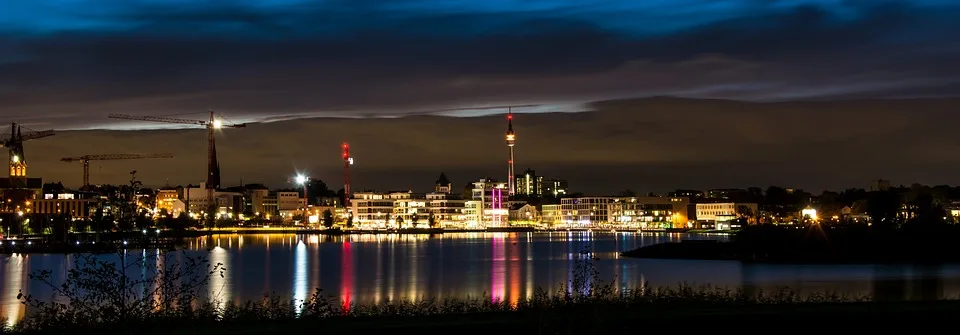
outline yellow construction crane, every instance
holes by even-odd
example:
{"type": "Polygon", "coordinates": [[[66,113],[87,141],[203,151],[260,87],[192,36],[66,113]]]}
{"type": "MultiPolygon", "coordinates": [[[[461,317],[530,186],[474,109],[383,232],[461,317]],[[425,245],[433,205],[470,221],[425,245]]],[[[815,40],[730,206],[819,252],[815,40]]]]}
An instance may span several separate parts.
{"type": "Polygon", "coordinates": [[[88,155],[77,157],[70,157],[62,158],[61,161],[66,162],[75,162],[79,161],[82,162],[83,168],[83,187],[85,188],[89,186],[89,162],[96,160],[122,160],[139,159],[162,158],[172,158],[173,154],[101,154],[99,155],[88,155]]]}

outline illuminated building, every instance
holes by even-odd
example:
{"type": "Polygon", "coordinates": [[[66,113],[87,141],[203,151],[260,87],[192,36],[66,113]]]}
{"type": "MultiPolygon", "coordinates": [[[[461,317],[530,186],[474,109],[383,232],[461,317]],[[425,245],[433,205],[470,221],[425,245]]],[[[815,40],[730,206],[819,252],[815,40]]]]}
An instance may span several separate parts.
{"type": "Polygon", "coordinates": [[[563,198],[560,203],[561,213],[561,221],[564,225],[577,227],[581,226],[585,227],[594,224],[604,223],[608,221],[607,205],[621,199],[617,197],[581,197],[579,198],[563,198]]]}
{"type": "Polygon", "coordinates": [[[158,213],[162,210],[166,212],[170,216],[175,218],[179,216],[181,212],[185,211],[185,203],[179,199],[179,191],[175,188],[162,188],[157,191],[156,198],[156,204],[158,213]]]}
{"type": "Polygon", "coordinates": [[[464,212],[466,228],[472,228],[480,229],[490,227],[502,227],[507,226],[509,218],[509,209],[508,204],[504,201],[507,197],[508,188],[506,183],[499,182],[486,178],[473,183],[473,188],[471,194],[471,199],[465,202],[464,212]]]}
{"type": "Polygon", "coordinates": [[[689,219],[687,210],[690,199],[682,197],[654,197],[586,197],[561,199],[559,207],[559,213],[554,212],[556,208],[544,206],[543,213],[543,219],[545,223],[549,221],[568,226],[579,227],[591,227],[602,224],[633,228],[660,228],[685,227],[689,219]]]}
{"type": "Polygon", "coordinates": [[[809,206],[807,206],[807,207],[801,210],[800,217],[803,219],[811,220],[816,221],[818,220],[818,214],[817,210],[809,206]]]}
{"type": "Polygon", "coordinates": [[[543,177],[537,176],[535,171],[531,169],[527,169],[523,174],[516,175],[514,181],[514,194],[531,197],[539,197],[543,195],[543,191],[542,187],[543,183],[543,177]]]}
{"type": "Polygon", "coordinates": [[[514,167],[514,151],[515,139],[516,139],[512,124],[513,117],[512,112],[508,112],[508,128],[506,134],[506,142],[508,146],[509,150],[508,171],[508,180],[507,184],[508,190],[508,195],[513,196],[515,193],[515,184],[514,180],[515,176],[514,167]]]}
{"type": "Polygon", "coordinates": [[[100,200],[88,194],[84,195],[85,194],[66,192],[43,194],[42,199],[37,199],[33,201],[27,201],[31,207],[33,212],[39,214],[54,214],[65,215],[75,219],[80,219],[89,218],[100,200]]]}
{"type": "Polygon", "coordinates": [[[428,226],[429,212],[427,206],[427,202],[424,196],[420,194],[416,194],[410,191],[404,192],[391,192],[388,197],[394,200],[391,224],[397,228],[422,228],[428,226]]]}
{"type": "Polygon", "coordinates": [[[740,203],[729,202],[725,203],[700,203],[696,204],[696,220],[702,224],[712,225],[716,229],[730,229],[733,222],[737,219],[742,217],[746,217],[749,224],[755,222],[758,214],[758,205],[755,203],[740,203]]]}
{"type": "Polygon", "coordinates": [[[364,228],[379,228],[383,229],[387,228],[393,212],[394,212],[394,200],[383,194],[372,192],[357,192],[353,194],[350,202],[352,207],[352,212],[354,216],[354,225],[364,228]]]}
{"type": "Polygon", "coordinates": [[[541,224],[549,226],[558,225],[562,223],[561,208],[561,204],[546,204],[541,206],[541,218],[540,220],[541,224]]]}
{"type": "MultiPolygon", "coordinates": [[[[212,198],[213,204],[217,209],[217,213],[235,215],[241,213],[244,206],[244,196],[243,192],[212,191],[212,194],[206,187],[205,183],[201,183],[198,187],[189,186],[184,189],[184,194],[182,199],[188,207],[188,212],[197,214],[205,213],[209,207],[212,198]]],[[[299,197],[297,192],[290,192],[296,194],[293,207],[297,208],[298,201],[299,197]]]]}
{"type": "Polygon", "coordinates": [[[631,197],[629,198],[622,198],[608,204],[608,222],[619,225],[642,229],[649,228],[686,228],[689,220],[688,215],[688,209],[689,199],[685,197],[631,197]]]}
{"type": "Polygon", "coordinates": [[[537,210],[536,207],[530,204],[522,203],[510,205],[509,213],[509,222],[517,222],[527,224],[532,224],[540,221],[540,211],[537,210]]]}
{"type": "Polygon", "coordinates": [[[434,192],[426,194],[427,206],[435,222],[438,227],[463,228],[464,218],[464,209],[465,201],[460,194],[452,194],[452,184],[445,174],[441,173],[435,184],[434,192]]]}

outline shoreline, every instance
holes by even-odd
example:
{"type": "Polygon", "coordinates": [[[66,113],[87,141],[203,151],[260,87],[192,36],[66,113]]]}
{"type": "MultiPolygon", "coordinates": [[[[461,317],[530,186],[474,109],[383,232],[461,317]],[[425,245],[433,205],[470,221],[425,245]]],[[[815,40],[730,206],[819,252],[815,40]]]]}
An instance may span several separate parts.
{"type": "Polygon", "coordinates": [[[468,233],[547,233],[564,232],[635,233],[679,233],[702,234],[724,234],[725,232],[695,230],[687,229],[608,230],[577,228],[565,229],[540,229],[532,227],[503,227],[483,229],[458,229],[422,228],[387,230],[335,229],[308,229],[296,227],[256,228],[237,227],[198,230],[147,232],[116,232],[97,234],[89,233],[71,234],[69,243],[44,241],[43,236],[29,236],[22,238],[3,240],[0,244],[0,254],[59,254],[82,253],[110,253],[125,249],[174,249],[182,245],[185,239],[224,235],[269,234],[297,234],[335,236],[354,235],[418,235],[423,234],[434,235],[468,233]]]}

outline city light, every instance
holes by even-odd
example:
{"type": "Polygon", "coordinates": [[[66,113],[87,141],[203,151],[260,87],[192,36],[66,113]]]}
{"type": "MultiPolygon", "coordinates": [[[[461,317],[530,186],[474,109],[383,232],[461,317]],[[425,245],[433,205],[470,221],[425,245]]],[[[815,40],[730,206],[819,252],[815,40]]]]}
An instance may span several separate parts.
{"type": "Polygon", "coordinates": [[[213,127],[216,129],[219,129],[223,127],[222,121],[218,120],[215,120],[213,123],[213,127]]]}
{"type": "Polygon", "coordinates": [[[295,178],[295,182],[298,184],[306,184],[309,178],[303,175],[297,175],[295,178]]]}

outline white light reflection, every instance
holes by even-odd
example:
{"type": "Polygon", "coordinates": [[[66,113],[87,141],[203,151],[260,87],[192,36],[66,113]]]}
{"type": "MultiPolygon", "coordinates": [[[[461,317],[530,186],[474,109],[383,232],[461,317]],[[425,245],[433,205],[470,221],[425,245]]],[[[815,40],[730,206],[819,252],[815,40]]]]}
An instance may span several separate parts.
{"type": "Polygon", "coordinates": [[[296,314],[300,315],[302,311],[303,305],[307,297],[308,275],[308,254],[306,244],[301,240],[296,247],[294,258],[295,256],[293,283],[294,291],[294,305],[296,314]]]}
{"type": "Polygon", "coordinates": [[[211,259],[211,266],[215,266],[221,264],[223,276],[221,276],[221,271],[218,271],[212,275],[209,286],[209,300],[217,309],[218,313],[221,313],[225,310],[230,297],[229,277],[226,270],[229,269],[229,256],[226,249],[217,246],[211,250],[210,261],[211,259]]]}

